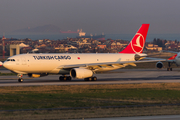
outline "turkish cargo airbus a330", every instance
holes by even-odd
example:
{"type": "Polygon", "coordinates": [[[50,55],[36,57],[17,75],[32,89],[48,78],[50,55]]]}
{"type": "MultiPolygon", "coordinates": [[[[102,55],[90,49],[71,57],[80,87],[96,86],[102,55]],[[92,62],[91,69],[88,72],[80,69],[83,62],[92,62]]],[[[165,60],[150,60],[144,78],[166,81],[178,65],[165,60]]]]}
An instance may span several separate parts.
{"type": "Polygon", "coordinates": [[[144,62],[152,62],[152,60],[138,61],[147,55],[142,53],[143,51],[144,46],[149,26],[149,24],[142,24],[142,25],[131,41],[126,48],[122,51],[118,53],[73,53],[75,54],[69,53],[48,53],[50,54],[45,53],[35,54],[21,54],[10,57],[3,63],[3,66],[8,69],[15,73],[17,73],[19,78],[18,81],[21,82],[23,81],[22,76],[23,74],[27,74],[30,77],[39,77],[46,76],[49,74],[61,74],[61,75],[58,80],[71,80],[71,78],[74,78],[88,80],[97,80],[97,78],[93,75],[97,72],[101,72],[113,70],[118,69],[124,67],[128,65],[136,66],[135,63],[144,62]],[[71,76],[66,76],[67,74],[71,76]]]}

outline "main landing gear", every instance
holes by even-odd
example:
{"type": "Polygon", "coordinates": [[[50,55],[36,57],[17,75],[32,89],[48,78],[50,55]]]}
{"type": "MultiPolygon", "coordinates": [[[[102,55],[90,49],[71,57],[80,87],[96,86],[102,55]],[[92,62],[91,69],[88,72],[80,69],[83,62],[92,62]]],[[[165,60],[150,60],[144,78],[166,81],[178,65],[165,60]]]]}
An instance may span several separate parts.
{"type": "Polygon", "coordinates": [[[68,80],[71,81],[71,76],[62,75],[64,76],[60,76],[59,79],[60,81],[64,81],[68,80]]]}
{"type": "Polygon", "coordinates": [[[170,62],[168,62],[168,66],[167,71],[172,71],[172,66],[171,68],[172,63],[170,62]]]}
{"type": "Polygon", "coordinates": [[[18,82],[23,82],[23,78],[21,77],[24,75],[21,74],[16,75],[19,77],[18,82]]]}
{"type": "Polygon", "coordinates": [[[93,76],[95,77],[84,78],[85,81],[96,81],[97,79],[97,77],[93,76]]]}
{"type": "MultiPolygon", "coordinates": [[[[60,76],[59,79],[61,81],[71,81],[71,76],[62,75],[64,76],[60,76]]],[[[95,77],[92,77],[84,78],[85,81],[96,81],[97,79],[97,77],[93,76],[95,77]]]]}

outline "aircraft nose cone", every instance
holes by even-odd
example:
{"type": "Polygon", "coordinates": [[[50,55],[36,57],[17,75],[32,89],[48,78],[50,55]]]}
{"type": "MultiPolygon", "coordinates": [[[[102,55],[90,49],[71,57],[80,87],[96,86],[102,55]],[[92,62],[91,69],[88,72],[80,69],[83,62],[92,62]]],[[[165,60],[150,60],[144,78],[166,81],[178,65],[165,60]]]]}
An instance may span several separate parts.
{"type": "Polygon", "coordinates": [[[5,62],[1,65],[4,65],[2,66],[8,69],[10,69],[10,64],[7,62],[5,62]]]}

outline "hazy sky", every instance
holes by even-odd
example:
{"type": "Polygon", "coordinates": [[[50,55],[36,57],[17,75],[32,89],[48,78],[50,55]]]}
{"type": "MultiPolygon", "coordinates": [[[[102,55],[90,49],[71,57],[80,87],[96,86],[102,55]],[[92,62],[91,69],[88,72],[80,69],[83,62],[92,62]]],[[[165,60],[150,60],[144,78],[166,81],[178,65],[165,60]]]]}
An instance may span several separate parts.
{"type": "Polygon", "coordinates": [[[180,33],[180,0],[0,0],[0,33],[7,32],[28,27],[32,28],[37,26],[41,26],[49,24],[55,25],[63,30],[76,30],[81,27],[84,31],[92,33],[102,33],[100,32],[109,33],[113,33],[128,34],[135,33],[142,23],[150,23],[149,33],[163,33],[180,33]]]}

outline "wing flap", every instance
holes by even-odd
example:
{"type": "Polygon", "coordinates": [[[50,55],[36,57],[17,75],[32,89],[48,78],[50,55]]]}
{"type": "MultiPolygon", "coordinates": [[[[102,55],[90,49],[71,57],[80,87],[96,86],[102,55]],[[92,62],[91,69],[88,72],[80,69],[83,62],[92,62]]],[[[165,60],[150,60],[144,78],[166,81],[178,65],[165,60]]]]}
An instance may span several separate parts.
{"type": "Polygon", "coordinates": [[[136,66],[135,62],[136,63],[151,62],[166,61],[168,60],[165,59],[150,59],[152,60],[147,60],[133,61],[127,61],[113,62],[96,63],[82,64],[78,64],[66,65],[62,65],[56,68],[59,69],[66,69],[75,68],[82,67],[90,69],[99,69],[103,67],[113,67],[113,65],[121,67],[124,67],[128,65],[136,66]]]}

